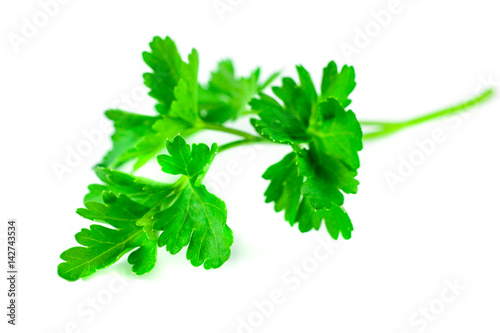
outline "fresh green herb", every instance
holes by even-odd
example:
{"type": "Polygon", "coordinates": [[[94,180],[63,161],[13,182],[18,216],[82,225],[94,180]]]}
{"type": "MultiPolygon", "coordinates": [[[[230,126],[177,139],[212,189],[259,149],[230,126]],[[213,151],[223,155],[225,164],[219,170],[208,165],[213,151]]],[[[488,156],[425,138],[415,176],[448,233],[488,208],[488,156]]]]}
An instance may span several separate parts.
{"type": "Polygon", "coordinates": [[[360,167],[359,152],[363,147],[363,140],[381,137],[418,124],[467,109],[487,100],[494,93],[491,89],[465,103],[403,122],[358,121],[354,113],[347,109],[351,102],[349,96],[356,86],[354,68],[346,66],[339,69],[333,60],[324,69],[319,92],[304,67],[297,65],[298,81],[284,77],[280,86],[272,86],[273,97],[263,92],[279,75],[278,71],[261,83],[259,68],[246,77],[237,77],[232,61],[221,61],[206,85],[198,83],[198,54],[195,49],[189,54],[187,62],[183,61],[174,42],[169,38],[155,37],[150,45],[152,50],[142,55],[152,72],[144,74],[145,85],[150,88],[150,96],[157,100],[155,116],[146,116],[122,110],[108,110],[105,115],[114,122],[113,147],[94,170],[102,184],[91,184],[84,200],[85,207],[76,211],[82,217],[98,223],[80,231],[75,237],[80,246],[68,249],[60,255],[64,262],[58,266],[58,274],[66,280],[74,281],[108,267],[129,252],[128,260],[137,276],[147,273],[155,267],[158,248],[164,247],[172,254],[176,254],[186,247],[186,256],[192,265],[208,269],[221,267],[229,258],[234,236],[227,223],[226,204],[203,185],[203,179],[217,153],[242,145],[257,143],[274,143],[290,146],[290,152],[266,170],[262,177],[270,182],[264,194],[266,203],[273,202],[276,212],[284,211],[285,220],[303,232],[320,228],[323,223],[331,237],[349,239],[353,230],[351,220],[343,207],[345,194],[354,194],[358,191],[357,171],[360,167]],[[174,183],[163,183],[118,171],[126,162],[133,162],[133,172],[156,156],[161,171],[179,177],[174,183]],[[184,138],[203,130],[218,131],[236,135],[239,139],[222,145],[188,144],[184,138]],[[248,115],[257,134],[248,133],[224,124],[248,115]],[[362,126],[372,128],[371,132],[363,133],[362,126]],[[167,154],[157,155],[166,146],[167,154]]]}

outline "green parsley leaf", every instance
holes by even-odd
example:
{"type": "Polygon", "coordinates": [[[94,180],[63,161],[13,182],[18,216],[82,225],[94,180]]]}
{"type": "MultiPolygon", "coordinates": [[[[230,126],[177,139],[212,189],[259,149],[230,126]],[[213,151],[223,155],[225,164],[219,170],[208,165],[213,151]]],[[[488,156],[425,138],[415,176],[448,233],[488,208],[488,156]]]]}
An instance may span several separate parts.
{"type": "Polygon", "coordinates": [[[146,178],[136,177],[122,172],[101,167],[95,167],[95,173],[104,184],[93,184],[89,186],[89,192],[84,198],[85,207],[77,210],[78,214],[90,220],[109,224],[113,229],[99,225],[91,225],[89,229],[84,229],[75,236],[77,241],[86,247],[74,247],[62,253],[61,258],[67,262],[60,264],[58,271],[60,276],[71,281],[92,274],[97,270],[105,268],[117,261],[124,254],[133,250],[128,259],[132,267],[132,271],[139,275],[147,273],[154,267],[156,259],[157,233],[153,228],[153,215],[158,212],[162,205],[168,205],[171,201],[176,189],[175,185],[156,182],[146,178]]]}
{"type": "Polygon", "coordinates": [[[144,84],[151,89],[149,95],[158,100],[157,110],[162,114],[166,114],[170,109],[172,103],[175,99],[174,90],[181,78],[181,70],[183,66],[183,62],[180,56],[176,46],[172,39],[168,37],[164,39],[156,36],[150,44],[151,52],[143,52],[143,58],[146,63],[154,72],[144,74],[144,84]]]}
{"type": "Polygon", "coordinates": [[[190,124],[183,120],[164,115],[155,117],[140,115],[119,110],[110,110],[105,113],[108,118],[114,121],[115,131],[112,137],[113,147],[104,158],[101,164],[107,167],[116,168],[129,161],[136,159],[134,166],[134,170],[138,169],[159,152],[164,146],[165,140],[171,139],[178,134],[185,133],[191,128],[190,124]]]}
{"type": "Polygon", "coordinates": [[[318,230],[324,220],[328,231],[333,238],[337,239],[340,233],[346,239],[350,239],[353,228],[350,220],[346,212],[338,205],[330,205],[330,208],[316,209],[311,205],[310,198],[301,194],[306,183],[305,178],[299,171],[299,154],[292,152],[287,155],[279,162],[269,167],[263,175],[263,178],[271,181],[265,193],[266,203],[273,202],[275,203],[274,207],[276,212],[285,211],[285,220],[289,222],[291,226],[298,224],[300,232],[307,232],[313,229],[318,230]]]}
{"type": "Polygon", "coordinates": [[[336,189],[340,189],[346,193],[356,193],[359,182],[355,179],[360,163],[358,153],[362,148],[362,133],[360,125],[352,111],[345,111],[336,99],[329,98],[318,106],[320,118],[312,123],[308,131],[311,135],[312,139],[309,146],[308,156],[301,165],[303,174],[309,178],[304,190],[303,195],[315,197],[319,200],[312,200],[311,204],[317,209],[325,207],[329,208],[331,202],[341,206],[343,202],[343,195],[336,189]]]}
{"type": "Polygon", "coordinates": [[[258,113],[260,120],[253,118],[251,122],[255,129],[264,137],[276,142],[293,144],[310,142],[311,138],[307,131],[312,111],[315,107],[318,97],[310,76],[308,72],[301,66],[297,66],[297,70],[300,78],[300,87],[292,78],[283,78],[281,87],[273,87],[273,93],[283,101],[284,106],[281,106],[278,102],[268,95],[261,94],[259,99],[252,100],[250,104],[254,112],[258,113]]]}
{"type": "Polygon", "coordinates": [[[73,281],[92,274],[96,271],[107,267],[119,260],[122,255],[136,249],[129,258],[133,271],[139,275],[147,273],[154,267],[156,260],[156,240],[149,239],[142,227],[136,225],[136,221],[147,212],[148,208],[134,202],[124,195],[116,196],[108,191],[103,196],[103,203],[95,202],[86,202],[86,209],[78,209],[77,213],[88,219],[109,224],[112,228],[105,227],[101,225],[91,225],[89,229],[83,229],[74,237],[84,247],[73,247],[63,252],[60,257],[65,261],[58,266],[58,274],[66,280],[73,281]]]}
{"type": "Polygon", "coordinates": [[[360,165],[358,153],[362,148],[362,135],[361,128],[353,112],[345,110],[338,100],[327,95],[338,96],[346,103],[347,97],[351,90],[345,88],[350,77],[348,68],[339,74],[334,63],[330,63],[324,70],[322,96],[318,96],[310,75],[302,66],[296,66],[300,81],[300,87],[290,78],[283,78],[281,87],[274,87],[273,91],[283,102],[283,106],[271,97],[262,94],[260,99],[251,101],[252,109],[257,112],[260,119],[251,119],[256,130],[263,136],[273,141],[292,145],[294,152],[287,156],[280,162],[269,168],[262,177],[271,181],[266,194],[266,202],[274,201],[276,211],[285,210],[285,219],[291,223],[299,222],[299,229],[306,230],[318,227],[324,219],[332,230],[343,230],[343,234],[348,237],[351,226],[349,219],[341,207],[345,201],[343,193],[357,193],[358,182],[355,178],[360,165]],[[334,217],[340,218],[338,222],[343,228],[334,228],[334,217]],[[303,148],[301,144],[308,144],[303,148]]]}
{"type": "Polygon", "coordinates": [[[175,87],[174,92],[175,99],[171,105],[170,115],[175,118],[180,118],[191,124],[196,124],[199,120],[197,91],[198,89],[198,73],[199,59],[197,51],[193,49],[192,53],[189,56],[189,63],[181,63],[180,78],[177,86],[175,87]]]}
{"type": "Polygon", "coordinates": [[[339,235],[341,234],[343,238],[347,240],[351,238],[353,227],[350,219],[345,210],[341,207],[333,204],[330,209],[323,209],[317,210],[312,207],[306,198],[303,198],[300,204],[296,222],[298,223],[300,231],[304,233],[314,229],[318,231],[323,221],[328,232],[333,239],[338,239],[339,235]]]}
{"type": "Polygon", "coordinates": [[[271,75],[263,84],[259,84],[260,71],[259,67],[251,73],[249,77],[237,77],[235,71],[234,66],[231,60],[224,60],[219,63],[216,71],[212,72],[208,86],[199,86],[199,108],[201,112],[202,119],[207,122],[221,124],[229,120],[233,120],[237,118],[246,110],[251,99],[275,80],[279,76],[279,72],[271,75]]]}
{"type": "Polygon", "coordinates": [[[146,136],[151,135],[153,132],[152,126],[160,117],[145,116],[114,109],[106,111],[106,116],[114,122],[115,132],[112,136],[113,146],[111,150],[103,157],[102,165],[109,167],[118,167],[130,159],[126,154],[139,142],[146,136]]]}
{"type": "Polygon", "coordinates": [[[323,70],[323,78],[321,86],[321,94],[322,99],[331,98],[335,98],[344,108],[350,105],[351,101],[348,97],[352,92],[356,85],[354,67],[344,65],[340,73],[335,62],[331,61],[323,70]]]}
{"type": "Polygon", "coordinates": [[[167,149],[170,155],[158,155],[158,161],[164,172],[172,174],[181,174],[184,181],[181,186],[182,190],[176,200],[171,206],[155,215],[154,229],[163,231],[159,238],[159,247],[165,246],[168,252],[175,254],[188,245],[186,256],[195,267],[203,264],[205,269],[218,268],[229,259],[231,246],[233,241],[232,230],[226,225],[227,213],[225,203],[214,195],[208,192],[205,186],[200,184],[217,150],[216,143],[209,149],[207,145],[203,144],[189,146],[180,135],[172,141],[167,143],[167,149]]]}
{"type": "Polygon", "coordinates": [[[181,119],[176,118],[172,118],[168,116],[163,116],[155,122],[152,127],[152,132],[145,136],[131,149],[126,152],[122,157],[124,160],[136,159],[134,166],[134,170],[138,169],[157,154],[164,147],[165,141],[171,139],[179,134],[188,134],[192,129],[191,125],[181,119]]]}
{"type": "Polygon", "coordinates": [[[89,193],[84,197],[85,208],[78,209],[77,213],[87,219],[111,226],[91,225],[89,229],[84,229],[75,236],[81,246],[71,248],[61,254],[61,258],[65,261],[59,265],[58,272],[61,277],[71,281],[93,274],[97,270],[105,268],[119,260],[125,253],[133,251],[128,258],[134,272],[139,275],[149,272],[155,265],[157,247],[165,246],[169,252],[176,255],[183,247],[188,246],[186,257],[195,266],[203,265],[207,269],[220,267],[230,257],[230,247],[233,241],[232,232],[226,224],[227,212],[224,202],[209,192],[201,183],[217,151],[216,143],[210,148],[204,144],[194,144],[190,147],[181,136],[176,136],[173,140],[167,142],[168,155],[159,155],[158,159],[163,171],[175,175],[183,175],[175,184],[160,183],[146,178],[132,176],[122,172],[101,167],[95,167],[96,174],[104,184],[93,184],[89,186],[89,193]]]}
{"type": "Polygon", "coordinates": [[[174,185],[157,182],[146,178],[138,177],[119,171],[97,166],[95,170],[97,176],[104,184],[93,184],[89,186],[89,192],[84,199],[84,203],[89,202],[96,202],[103,203],[103,193],[110,192],[117,196],[121,194],[125,195],[134,202],[146,207],[150,208],[155,206],[174,190],[174,185]]]}
{"type": "Polygon", "coordinates": [[[267,180],[271,181],[265,193],[266,203],[275,202],[275,211],[278,212],[285,210],[285,220],[294,223],[296,219],[299,204],[301,197],[301,188],[304,181],[303,176],[299,175],[296,160],[296,154],[292,152],[287,155],[279,162],[269,167],[265,172],[262,177],[267,180]]]}
{"type": "Polygon", "coordinates": [[[291,100],[284,100],[290,103],[289,105],[285,104],[285,107],[281,106],[276,100],[269,96],[261,94],[259,99],[255,99],[250,102],[253,111],[258,112],[260,119],[251,118],[251,123],[259,134],[266,138],[275,142],[284,143],[302,143],[310,141],[310,137],[307,131],[309,110],[307,104],[303,104],[305,101],[304,96],[291,79],[288,80],[284,79],[282,90],[274,89],[276,95],[282,96],[291,100]]]}
{"type": "Polygon", "coordinates": [[[252,119],[251,122],[259,134],[275,142],[295,144],[309,142],[311,138],[307,132],[311,118],[316,118],[317,104],[331,98],[337,99],[342,107],[347,107],[351,101],[347,98],[353,90],[356,84],[354,80],[354,69],[345,65],[339,74],[336,65],[332,60],[324,69],[320,97],[317,93],[309,73],[301,66],[296,66],[300,81],[299,87],[292,78],[283,78],[282,86],[273,88],[273,93],[283,101],[283,107],[277,101],[267,95],[261,94],[259,100],[255,99],[250,102],[252,110],[258,114],[260,119],[252,119]]]}

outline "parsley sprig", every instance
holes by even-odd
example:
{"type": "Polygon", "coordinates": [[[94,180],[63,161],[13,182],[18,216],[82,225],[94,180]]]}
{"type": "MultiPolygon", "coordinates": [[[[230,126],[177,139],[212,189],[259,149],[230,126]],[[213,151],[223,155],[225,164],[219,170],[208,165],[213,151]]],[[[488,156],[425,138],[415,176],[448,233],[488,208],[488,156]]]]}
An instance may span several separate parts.
{"type": "Polygon", "coordinates": [[[297,66],[298,81],[288,77],[282,78],[281,84],[268,89],[279,76],[279,71],[262,81],[259,67],[247,77],[238,77],[230,60],[221,61],[206,85],[198,82],[199,57],[196,50],[192,50],[186,61],[182,59],[174,42],[169,38],[155,37],[150,44],[151,52],[144,52],[143,57],[151,72],[144,74],[144,82],[156,102],[156,116],[147,116],[116,109],[106,111],[106,116],[114,122],[113,146],[94,170],[101,183],[90,185],[82,208],[77,210],[78,215],[97,223],[77,233],[75,237],[80,245],[62,252],[58,273],[64,280],[75,281],[111,265],[127,254],[133,272],[140,275],[150,272],[155,266],[158,247],[176,255],[186,247],[186,256],[193,266],[202,266],[207,269],[218,268],[229,259],[234,236],[227,223],[227,210],[224,201],[208,191],[203,180],[216,154],[242,145],[265,143],[287,145],[291,151],[268,168],[262,177],[270,182],[264,194],[266,203],[274,203],[275,212],[284,211],[284,219],[304,233],[324,225],[333,238],[351,238],[353,227],[350,219],[343,207],[345,195],[357,193],[359,183],[356,178],[360,163],[358,154],[366,140],[380,138],[415,125],[465,110],[484,102],[494,94],[492,88],[464,103],[409,120],[398,122],[358,121],[354,112],[348,108],[351,103],[349,96],[356,86],[354,68],[349,66],[338,68],[333,60],[324,68],[321,85],[318,91],[305,67],[297,66]],[[163,173],[179,177],[174,183],[164,183],[120,171],[124,164],[133,162],[133,172],[155,157],[163,173]],[[218,131],[233,135],[239,138],[223,145],[189,144],[184,139],[200,131],[218,131]],[[249,115],[255,134],[227,126],[229,122],[249,115]],[[166,146],[167,154],[157,154],[166,146]]]}

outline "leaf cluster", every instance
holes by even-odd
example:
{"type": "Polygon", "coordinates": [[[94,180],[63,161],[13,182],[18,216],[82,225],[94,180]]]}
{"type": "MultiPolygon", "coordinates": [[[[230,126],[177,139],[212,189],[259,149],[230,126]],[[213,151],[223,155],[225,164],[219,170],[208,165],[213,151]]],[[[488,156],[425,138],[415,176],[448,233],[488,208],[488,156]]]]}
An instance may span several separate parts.
{"type": "Polygon", "coordinates": [[[198,82],[199,55],[193,49],[184,62],[175,44],[170,38],[155,37],[150,44],[151,50],[142,55],[151,72],[144,73],[144,83],[150,90],[149,95],[156,100],[156,115],[148,116],[117,109],[105,111],[106,116],[114,122],[113,146],[94,170],[101,183],[91,185],[78,214],[94,223],[78,232],[75,237],[79,245],[63,252],[58,270],[60,276],[72,282],[111,265],[127,254],[133,272],[140,275],[151,271],[155,266],[158,248],[165,248],[168,253],[176,254],[186,247],[186,256],[192,265],[209,269],[221,267],[229,258],[234,235],[227,224],[226,204],[203,185],[203,180],[216,154],[229,146],[189,144],[184,139],[202,130],[218,130],[243,136],[237,144],[265,142],[289,145],[290,153],[268,168],[262,177],[270,182],[265,194],[265,202],[274,202],[275,211],[284,211],[285,220],[292,225],[297,224],[301,232],[319,229],[323,222],[331,236],[336,239],[341,235],[348,240],[353,229],[350,219],[343,208],[345,194],[357,193],[358,182],[355,178],[360,165],[358,153],[362,148],[362,134],[360,125],[352,111],[347,109],[351,102],[349,96],[356,85],[353,67],[344,66],[341,70],[332,60],[324,69],[320,90],[316,89],[308,72],[301,66],[297,66],[298,82],[288,77],[283,78],[280,86],[271,87],[274,97],[264,92],[280,74],[276,73],[261,82],[259,68],[246,77],[237,77],[232,61],[222,60],[213,72],[207,85],[198,82]],[[133,163],[134,172],[154,157],[163,172],[178,177],[175,182],[167,183],[136,176],[119,170],[125,163],[133,163]],[[225,127],[227,123],[246,115],[254,115],[250,120],[256,135],[225,127]],[[167,154],[158,154],[166,146],[167,154]]]}

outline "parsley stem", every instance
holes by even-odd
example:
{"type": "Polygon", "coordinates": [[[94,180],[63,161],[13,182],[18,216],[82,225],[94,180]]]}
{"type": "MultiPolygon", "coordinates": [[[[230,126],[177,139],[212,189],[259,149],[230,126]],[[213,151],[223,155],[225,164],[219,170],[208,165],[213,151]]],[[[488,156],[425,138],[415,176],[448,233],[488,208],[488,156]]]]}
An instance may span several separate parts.
{"type": "Polygon", "coordinates": [[[203,123],[202,128],[203,129],[213,130],[227,133],[235,135],[242,137],[246,139],[253,140],[257,138],[261,139],[260,138],[249,133],[236,129],[226,127],[218,124],[210,123],[203,123]]]}
{"type": "Polygon", "coordinates": [[[423,123],[440,117],[448,116],[473,107],[484,102],[493,96],[494,90],[490,88],[478,96],[457,105],[443,109],[418,117],[404,121],[398,122],[390,122],[368,121],[360,121],[360,124],[366,126],[376,126],[380,127],[379,130],[367,133],[363,135],[363,140],[378,138],[392,134],[403,129],[423,123]]]}
{"type": "Polygon", "coordinates": [[[249,110],[248,111],[244,111],[240,114],[243,116],[248,115],[257,115],[260,111],[249,110]]]}
{"type": "Polygon", "coordinates": [[[233,148],[243,145],[253,144],[258,143],[275,143],[273,142],[262,138],[256,137],[252,139],[246,139],[234,141],[219,146],[218,151],[219,152],[220,152],[233,148]]]}

